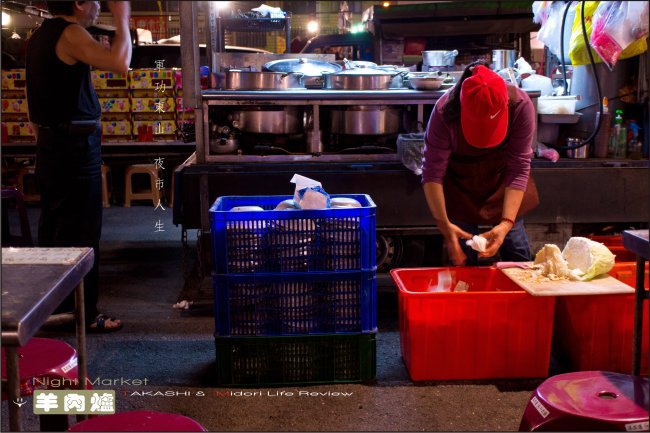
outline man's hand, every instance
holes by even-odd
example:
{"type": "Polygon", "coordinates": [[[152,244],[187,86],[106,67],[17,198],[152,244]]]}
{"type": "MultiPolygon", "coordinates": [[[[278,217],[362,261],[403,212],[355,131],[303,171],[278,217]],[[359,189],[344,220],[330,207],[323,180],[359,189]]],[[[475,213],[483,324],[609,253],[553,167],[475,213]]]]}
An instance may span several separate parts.
{"type": "Polygon", "coordinates": [[[490,231],[480,234],[480,235],[488,240],[485,251],[479,254],[480,257],[491,257],[495,255],[498,251],[502,244],[507,234],[513,226],[509,223],[504,221],[499,224],[493,227],[490,231]]]}
{"type": "Polygon", "coordinates": [[[126,1],[108,1],[107,6],[109,10],[117,20],[125,19],[128,21],[130,14],[130,2],[126,1]]]}
{"type": "Polygon", "coordinates": [[[471,239],[473,236],[456,225],[450,222],[439,227],[442,232],[447,248],[449,257],[454,266],[460,266],[466,263],[467,258],[460,244],[459,239],[471,239]]]}

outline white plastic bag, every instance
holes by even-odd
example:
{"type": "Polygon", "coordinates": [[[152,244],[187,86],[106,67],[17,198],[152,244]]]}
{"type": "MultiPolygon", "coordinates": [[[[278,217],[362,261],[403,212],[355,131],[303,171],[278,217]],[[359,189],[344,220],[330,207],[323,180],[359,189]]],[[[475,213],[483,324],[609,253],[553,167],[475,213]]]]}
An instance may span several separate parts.
{"type": "Polygon", "coordinates": [[[635,41],[648,35],[648,1],[602,1],[594,12],[592,21],[593,29],[590,39],[590,45],[602,59],[605,64],[612,70],[624,49],[635,41]]]}
{"type": "MultiPolygon", "coordinates": [[[[562,18],[565,6],[563,2],[556,1],[554,2],[545,2],[547,10],[545,11],[540,11],[540,18],[543,18],[546,13],[547,17],[544,23],[544,20],[540,29],[537,35],[537,39],[541,42],[545,44],[552,53],[559,58],[561,58],[560,50],[561,46],[561,40],[562,36],[561,31],[561,26],[562,18]]],[[[573,3],[568,7],[575,8],[575,4],[573,3]]],[[[570,26],[572,23],[565,23],[565,27],[570,26]]]]}

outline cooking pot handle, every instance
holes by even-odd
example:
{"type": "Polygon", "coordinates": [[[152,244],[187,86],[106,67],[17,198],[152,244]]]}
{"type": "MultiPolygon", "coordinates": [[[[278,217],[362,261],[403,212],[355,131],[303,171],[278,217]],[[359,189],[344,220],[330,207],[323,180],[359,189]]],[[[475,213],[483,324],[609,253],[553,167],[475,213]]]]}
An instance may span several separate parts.
{"type": "Polygon", "coordinates": [[[391,75],[392,79],[393,78],[400,75],[403,77],[407,77],[405,76],[408,75],[410,71],[399,71],[391,75]]]}
{"type": "Polygon", "coordinates": [[[304,77],[304,73],[295,71],[285,72],[281,77],[281,79],[283,79],[288,76],[291,75],[295,75],[299,77],[299,78],[304,77]]]}

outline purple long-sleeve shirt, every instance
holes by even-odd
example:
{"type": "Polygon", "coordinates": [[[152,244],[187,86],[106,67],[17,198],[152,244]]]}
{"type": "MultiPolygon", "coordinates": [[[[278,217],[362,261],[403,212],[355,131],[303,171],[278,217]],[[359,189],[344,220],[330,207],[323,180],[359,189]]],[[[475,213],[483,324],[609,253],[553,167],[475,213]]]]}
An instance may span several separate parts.
{"type": "MultiPolygon", "coordinates": [[[[530,163],[533,155],[532,144],[536,129],[536,111],[526,92],[518,88],[508,86],[516,91],[511,93],[511,100],[509,106],[509,122],[505,139],[506,145],[507,165],[504,183],[508,187],[525,190],[530,172],[530,163]]],[[[448,98],[449,91],[438,100],[433,110],[426,129],[422,179],[422,183],[432,182],[441,184],[446,171],[450,154],[456,151],[459,140],[465,140],[460,127],[460,121],[449,124],[443,119],[442,110],[448,98]]]]}

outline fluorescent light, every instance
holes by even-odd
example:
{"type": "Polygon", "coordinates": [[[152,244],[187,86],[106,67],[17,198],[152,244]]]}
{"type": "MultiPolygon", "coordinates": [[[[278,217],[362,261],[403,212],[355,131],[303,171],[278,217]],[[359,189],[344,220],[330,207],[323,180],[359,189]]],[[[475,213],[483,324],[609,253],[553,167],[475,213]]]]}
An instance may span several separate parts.
{"type": "Polygon", "coordinates": [[[3,11],[2,12],[2,26],[8,26],[11,22],[11,16],[7,13],[3,11]]]}
{"type": "Polygon", "coordinates": [[[230,6],[230,1],[216,1],[216,7],[220,10],[222,10],[230,6]]]}

